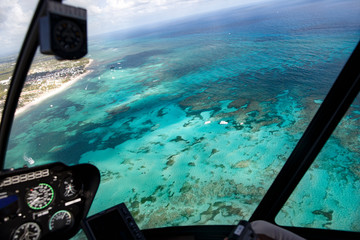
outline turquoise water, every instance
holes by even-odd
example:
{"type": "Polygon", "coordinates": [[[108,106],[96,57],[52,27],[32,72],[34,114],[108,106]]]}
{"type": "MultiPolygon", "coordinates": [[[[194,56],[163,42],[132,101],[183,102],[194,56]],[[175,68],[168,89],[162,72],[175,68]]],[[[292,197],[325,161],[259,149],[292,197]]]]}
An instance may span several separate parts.
{"type": "MultiPolygon", "coordinates": [[[[243,9],[205,15],[201,18],[185,19],[156,29],[136,31],[127,35],[121,32],[91,39],[89,57],[93,59],[92,72],[65,91],[42,102],[15,119],[6,160],[6,167],[21,167],[24,163],[24,156],[31,157],[39,164],[60,161],[70,165],[80,163],[92,163],[101,170],[101,184],[90,212],[92,214],[122,202],[126,203],[141,228],[202,224],[234,224],[240,219],[248,219],[251,215],[288,157],[324,98],[358,41],[360,36],[359,15],[359,3],[349,9],[341,3],[334,3],[314,13],[312,9],[317,6],[306,4],[280,8],[268,7],[242,13],[243,9]],[[336,15],[340,6],[347,10],[336,15]]],[[[359,148],[350,147],[341,139],[358,134],[351,129],[359,129],[359,104],[354,104],[354,114],[349,117],[349,129],[335,136],[335,148],[330,148],[326,151],[339,157],[320,159],[324,162],[331,161],[335,166],[340,161],[352,161],[353,166],[359,166],[359,148]]],[[[356,198],[347,208],[359,209],[358,176],[344,183],[356,198]]],[[[354,230],[351,226],[338,225],[335,216],[327,227],[354,230]]],[[[311,219],[319,215],[316,209],[305,216],[308,226],[315,222],[311,219]]],[[[286,216],[292,217],[292,206],[284,212],[286,216]]],[[[341,167],[330,174],[337,176],[343,172],[341,167]]],[[[299,208],[308,201],[301,201],[299,208]]],[[[322,200],[327,196],[319,195],[322,200]]]]}
{"type": "Polygon", "coordinates": [[[359,195],[360,183],[360,155],[359,151],[360,135],[360,112],[357,110],[360,106],[360,95],[358,95],[354,103],[322,150],[312,166],[295,190],[283,208],[278,215],[276,221],[280,224],[294,226],[305,226],[319,228],[341,229],[345,230],[360,231],[360,227],[358,223],[360,219],[359,195]],[[296,218],[291,216],[297,216],[296,218]]]}

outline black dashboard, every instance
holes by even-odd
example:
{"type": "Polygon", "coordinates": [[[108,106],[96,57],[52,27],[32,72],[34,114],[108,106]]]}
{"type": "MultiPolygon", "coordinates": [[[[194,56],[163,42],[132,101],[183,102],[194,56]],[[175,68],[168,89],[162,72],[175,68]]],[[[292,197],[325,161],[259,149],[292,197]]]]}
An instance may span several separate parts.
{"type": "Polygon", "coordinates": [[[80,228],[81,220],[86,217],[100,182],[100,174],[97,168],[89,164],[82,164],[74,166],[67,166],[61,163],[55,163],[37,167],[20,169],[1,173],[0,178],[0,239],[7,240],[27,239],[31,240],[44,239],[67,239],[75,235],[80,228]]]}

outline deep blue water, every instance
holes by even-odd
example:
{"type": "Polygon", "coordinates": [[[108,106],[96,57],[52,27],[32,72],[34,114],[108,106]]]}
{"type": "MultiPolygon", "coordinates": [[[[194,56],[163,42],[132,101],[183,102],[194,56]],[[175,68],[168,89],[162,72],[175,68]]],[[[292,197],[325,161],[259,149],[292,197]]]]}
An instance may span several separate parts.
{"type": "MultiPolygon", "coordinates": [[[[91,39],[89,58],[93,59],[92,72],[67,90],[44,101],[15,119],[6,160],[6,167],[24,165],[24,156],[31,157],[39,164],[58,161],[68,164],[92,163],[100,169],[102,176],[101,185],[91,210],[91,214],[125,201],[141,228],[177,225],[210,224],[234,224],[240,219],[249,218],[303,133],[359,40],[360,28],[359,3],[330,1],[326,4],[301,2],[261,7],[231,9],[167,23],[160,27],[135,30],[131,32],[116,32],[91,39]]],[[[278,221],[284,224],[352,230],[360,230],[352,223],[360,218],[359,143],[359,122],[360,104],[358,98],[349,113],[305,179],[305,185],[319,185],[311,194],[322,201],[313,201],[303,188],[281,212],[278,221]],[[344,219],[350,208],[351,217],[344,219]],[[346,200],[349,195],[354,196],[352,201],[346,200]]]]}

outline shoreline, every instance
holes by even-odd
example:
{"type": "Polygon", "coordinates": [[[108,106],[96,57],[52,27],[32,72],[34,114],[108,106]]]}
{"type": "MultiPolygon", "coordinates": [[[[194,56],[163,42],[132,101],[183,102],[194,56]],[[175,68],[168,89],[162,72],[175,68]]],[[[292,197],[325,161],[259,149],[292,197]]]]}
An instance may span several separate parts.
{"type": "Polygon", "coordinates": [[[37,98],[33,101],[29,102],[23,106],[19,108],[16,109],[15,116],[16,117],[24,113],[31,108],[31,107],[36,105],[51,97],[56,95],[67,89],[72,85],[92,72],[94,71],[92,70],[87,70],[88,67],[92,64],[94,60],[93,59],[89,59],[89,63],[85,65],[84,69],[86,69],[84,73],[72,78],[67,82],[58,87],[47,92],[43,93],[36,97],[37,98]]]}

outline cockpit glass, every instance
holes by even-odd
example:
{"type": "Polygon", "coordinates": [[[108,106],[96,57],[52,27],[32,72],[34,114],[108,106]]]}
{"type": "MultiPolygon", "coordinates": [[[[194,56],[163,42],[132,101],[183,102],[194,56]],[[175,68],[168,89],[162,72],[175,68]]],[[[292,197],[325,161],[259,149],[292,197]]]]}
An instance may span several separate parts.
{"type": "Polygon", "coordinates": [[[12,74],[15,67],[15,63],[28,28],[37,2],[36,0],[30,0],[26,1],[5,1],[1,3],[0,22],[0,92],[0,117],[2,114],[5,103],[7,94],[10,84],[12,74]]]}
{"type": "MultiPolygon", "coordinates": [[[[30,70],[15,118],[6,157],[6,168],[39,165],[52,162],[62,162],[66,164],[91,163],[98,167],[101,173],[101,183],[89,214],[93,214],[125,201],[141,229],[186,225],[235,224],[240,219],[248,219],[251,215],[294,148],[360,39],[360,5],[359,1],[266,1],[178,1],[69,1],[65,3],[88,8],[89,55],[78,61],[59,61],[51,57],[38,54],[30,70]]],[[[351,151],[339,141],[332,141],[340,153],[351,151]]],[[[315,217],[322,217],[321,211],[327,212],[331,209],[316,209],[315,217]]],[[[359,123],[348,120],[349,129],[359,123]]],[[[339,132],[340,137],[346,138],[345,133],[339,132]]]]}
{"type": "Polygon", "coordinates": [[[358,223],[360,218],[360,156],[360,95],[358,95],[350,108],[320,153],[310,169],[303,178],[276,218],[276,222],[282,225],[304,227],[310,227],[360,232],[360,228],[358,223]],[[296,218],[290,217],[295,215],[296,218]]]}

